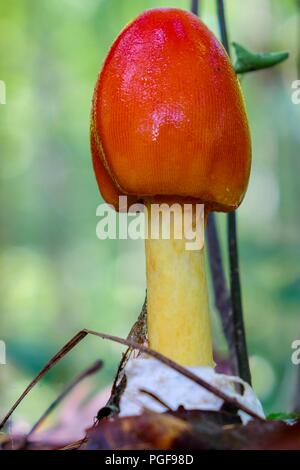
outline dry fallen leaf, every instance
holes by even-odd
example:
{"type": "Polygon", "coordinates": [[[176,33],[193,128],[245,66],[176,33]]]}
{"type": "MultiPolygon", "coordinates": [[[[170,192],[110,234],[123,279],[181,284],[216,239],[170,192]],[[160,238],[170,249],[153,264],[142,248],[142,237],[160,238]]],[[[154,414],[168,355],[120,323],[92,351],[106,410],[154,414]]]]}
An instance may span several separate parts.
{"type": "Polygon", "coordinates": [[[118,449],[132,449],[185,450],[191,451],[196,450],[224,450],[229,449],[233,450],[250,449],[300,449],[300,423],[292,426],[280,421],[265,421],[253,420],[246,425],[241,424],[238,417],[234,413],[196,410],[187,411],[181,408],[177,412],[158,414],[153,412],[145,411],[142,415],[122,418],[117,417],[101,421],[87,433],[87,441],[83,449],[105,450],[118,449]]]}

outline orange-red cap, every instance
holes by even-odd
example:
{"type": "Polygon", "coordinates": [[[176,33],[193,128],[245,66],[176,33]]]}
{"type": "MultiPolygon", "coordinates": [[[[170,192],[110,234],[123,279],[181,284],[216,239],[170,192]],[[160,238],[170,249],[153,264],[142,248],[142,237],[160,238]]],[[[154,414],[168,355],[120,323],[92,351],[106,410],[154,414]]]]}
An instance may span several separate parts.
{"type": "Polygon", "coordinates": [[[117,206],[118,195],[125,194],[141,199],[147,196],[175,196],[179,198],[194,198],[212,209],[228,211],[236,208],[240,203],[247,188],[251,162],[251,146],[249,130],[242,93],[236,76],[225,50],[213,34],[194,14],[181,10],[172,8],[147,10],[124,29],[114,43],[106,59],[95,88],[91,124],[91,136],[94,167],[100,190],[105,200],[117,206]]]}

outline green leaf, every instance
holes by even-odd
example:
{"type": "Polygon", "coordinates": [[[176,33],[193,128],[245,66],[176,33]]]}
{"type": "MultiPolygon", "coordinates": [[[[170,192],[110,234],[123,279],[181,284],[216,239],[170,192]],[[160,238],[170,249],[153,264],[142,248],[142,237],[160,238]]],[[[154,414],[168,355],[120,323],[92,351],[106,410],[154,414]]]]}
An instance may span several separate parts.
{"type": "Polygon", "coordinates": [[[279,420],[287,422],[288,424],[292,424],[298,421],[300,417],[297,413],[292,413],[276,412],[278,413],[273,413],[268,415],[267,418],[269,420],[276,421],[274,420],[279,420]]]}
{"type": "Polygon", "coordinates": [[[235,49],[237,59],[234,68],[237,74],[242,74],[254,71],[272,67],[286,60],[289,56],[289,52],[280,52],[260,53],[256,53],[248,50],[239,44],[234,42],[233,45],[235,49]]]}

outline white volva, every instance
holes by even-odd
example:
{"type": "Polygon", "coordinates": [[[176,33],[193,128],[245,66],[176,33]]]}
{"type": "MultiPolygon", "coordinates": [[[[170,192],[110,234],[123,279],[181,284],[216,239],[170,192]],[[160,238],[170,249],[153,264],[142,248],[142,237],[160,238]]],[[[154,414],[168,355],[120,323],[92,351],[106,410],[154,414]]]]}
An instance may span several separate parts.
{"type": "MultiPolygon", "coordinates": [[[[151,410],[160,413],[166,411],[165,407],[153,398],[140,391],[142,389],[151,392],[159,398],[174,411],[181,405],[188,409],[218,410],[222,407],[223,401],[208,391],[168,366],[155,359],[144,357],[138,357],[140,358],[130,359],[126,365],[125,372],[127,379],[127,385],[120,404],[120,416],[126,416],[139,415],[145,409],[151,410]]],[[[240,402],[255,412],[259,416],[264,417],[262,406],[251,387],[245,382],[237,377],[216,373],[212,367],[193,367],[187,367],[187,369],[230,396],[235,398],[240,402]],[[243,391],[242,395],[235,390],[235,384],[242,384],[243,391]]],[[[240,411],[239,414],[244,424],[248,422],[251,418],[245,413],[240,411]]]]}

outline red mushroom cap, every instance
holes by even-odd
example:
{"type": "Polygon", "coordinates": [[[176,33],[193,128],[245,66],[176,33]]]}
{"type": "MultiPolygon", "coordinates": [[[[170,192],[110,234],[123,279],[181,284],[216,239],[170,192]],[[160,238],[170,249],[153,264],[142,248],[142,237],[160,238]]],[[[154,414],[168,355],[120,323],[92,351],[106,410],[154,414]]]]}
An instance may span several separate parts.
{"type": "Polygon", "coordinates": [[[194,14],[174,8],[148,10],[126,27],[115,41],[106,59],[95,88],[91,122],[91,138],[94,167],[100,190],[105,200],[117,208],[118,194],[130,195],[134,201],[149,196],[175,196],[179,198],[192,198],[207,205],[212,210],[233,210],[240,204],[247,187],[251,163],[251,146],[249,128],[240,86],[229,59],[223,47],[209,29],[194,14]]]}

